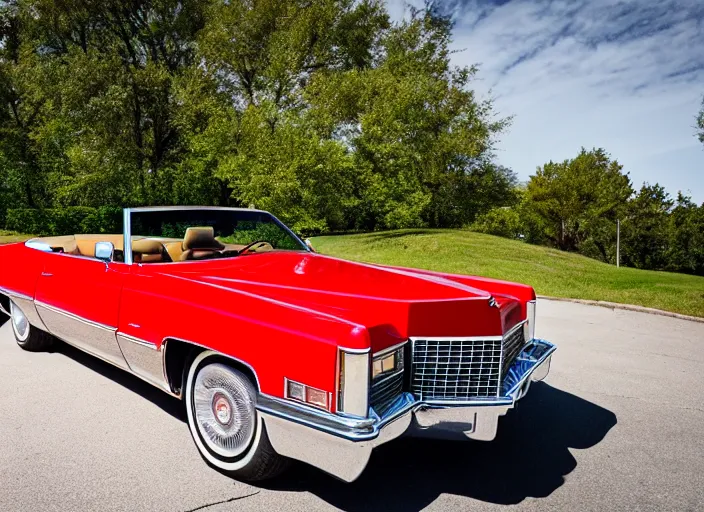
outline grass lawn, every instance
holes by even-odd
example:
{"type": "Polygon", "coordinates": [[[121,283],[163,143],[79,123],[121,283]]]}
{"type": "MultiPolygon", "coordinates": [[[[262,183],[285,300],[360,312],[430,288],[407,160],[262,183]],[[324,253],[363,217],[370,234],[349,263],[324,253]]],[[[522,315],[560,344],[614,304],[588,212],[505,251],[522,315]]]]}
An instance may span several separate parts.
{"type": "Polygon", "coordinates": [[[465,230],[400,230],[365,234],[315,237],[311,240],[315,249],[321,253],[358,261],[427,269],[443,272],[483,276],[531,284],[540,295],[597,300],[646,306],[689,315],[704,317],[704,277],[673,273],[640,270],[609,265],[579,255],[465,230]]]}
{"type": "Polygon", "coordinates": [[[4,230],[0,230],[0,245],[5,244],[16,242],[24,241],[30,239],[33,235],[18,234],[18,233],[11,231],[4,230]]]}

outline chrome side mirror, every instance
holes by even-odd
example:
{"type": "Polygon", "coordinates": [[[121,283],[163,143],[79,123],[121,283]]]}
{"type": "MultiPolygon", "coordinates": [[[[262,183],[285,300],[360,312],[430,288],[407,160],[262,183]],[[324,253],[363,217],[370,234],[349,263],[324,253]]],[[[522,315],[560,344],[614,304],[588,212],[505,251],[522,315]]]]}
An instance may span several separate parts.
{"type": "Polygon", "coordinates": [[[95,257],[100,260],[106,263],[112,261],[114,252],[114,245],[110,242],[97,242],[95,245],[95,257]]]}
{"type": "Polygon", "coordinates": [[[304,242],[308,249],[312,252],[317,252],[314,248],[309,238],[305,238],[304,242]]]}

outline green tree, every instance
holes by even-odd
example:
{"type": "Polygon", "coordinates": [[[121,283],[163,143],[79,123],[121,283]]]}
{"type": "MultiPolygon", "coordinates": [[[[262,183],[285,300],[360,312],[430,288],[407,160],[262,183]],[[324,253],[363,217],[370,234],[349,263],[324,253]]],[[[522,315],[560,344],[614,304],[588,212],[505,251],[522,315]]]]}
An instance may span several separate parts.
{"type": "Polygon", "coordinates": [[[29,206],[33,208],[44,206],[47,200],[45,176],[42,166],[42,160],[32,136],[40,123],[40,117],[45,101],[28,91],[24,91],[17,83],[21,81],[22,71],[20,64],[22,54],[21,39],[22,25],[19,17],[17,4],[13,2],[4,2],[0,7],[0,195],[1,200],[0,215],[3,219],[5,211],[8,207],[29,206]]]}
{"type": "Polygon", "coordinates": [[[524,210],[533,227],[532,241],[542,240],[563,250],[581,251],[604,261],[613,261],[613,247],[615,243],[615,230],[616,220],[623,215],[629,198],[633,192],[628,175],[622,172],[622,166],[602,149],[588,151],[583,148],[576,158],[557,163],[550,162],[539,168],[527,185],[524,210]]]}
{"type": "Polygon", "coordinates": [[[232,0],[134,0],[13,0],[0,5],[0,217],[6,208],[189,203],[254,206],[269,209],[301,231],[464,225],[492,207],[512,204],[515,174],[493,162],[492,145],[508,120],[496,120],[491,103],[476,99],[471,86],[478,69],[451,66],[452,20],[431,2],[401,23],[391,23],[382,0],[232,0]]]}
{"type": "Polygon", "coordinates": [[[621,247],[621,254],[623,263],[628,266],[647,269],[664,269],[667,265],[667,255],[669,250],[670,232],[669,217],[673,204],[672,199],[660,184],[650,185],[645,183],[637,194],[628,204],[626,219],[622,222],[621,247]]]}
{"type": "Polygon", "coordinates": [[[511,171],[491,164],[494,139],[508,124],[508,120],[494,120],[491,103],[476,100],[470,84],[477,72],[477,67],[453,67],[450,62],[451,22],[449,18],[440,16],[431,8],[413,11],[410,19],[390,28],[381,40],[377,65],[372,68],[333,74],[324,73],[314,77],[310,90],[313,101],[313,122],[322,130],[353,148],[357,167],[361,174],[358,186],[360,202],[350,222],[354,227],[366,229],[420,226],[458,226],[472,221],[476,214],[498,204],[509,204],[515,177],[511,171]]]}
{"type": "Polygon", "coordinates": [[[194,63],[194,35],[202,26],[205,3],[194,0],[166,0],[125,3],[115,0],[70,0],[58,3],[51,0],[23,0],[4,10],[5,27],[17,27],[17,58],[12,61],[12,84],[34,125],[25,125],[30,151],[34,151],[44,174],[39,186],[53,193],[51,200],[59,204],[156,203],[167,201],[175,163],[179,160],[180,138],[173,124],[173,79],[194,63]]]}
{"type": "Polygon", "coordinates": [[[669,246],[666,256],[667,268],[676,271],[704,275],[704,203],[698,207],[689,197],[679,193],[675,205],[669,216],[669,246]]]}

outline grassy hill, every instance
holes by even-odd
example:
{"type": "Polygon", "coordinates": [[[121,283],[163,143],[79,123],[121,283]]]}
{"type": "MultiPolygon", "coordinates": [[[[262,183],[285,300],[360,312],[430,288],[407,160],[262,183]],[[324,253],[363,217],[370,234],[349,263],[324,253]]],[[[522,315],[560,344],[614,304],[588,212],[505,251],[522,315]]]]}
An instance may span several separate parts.
{"type": "Polygon", "coordinates": [[[31,235],[19,234],[15,232],[0,229],[0,245],[5,244],[23,241],[33,237],[31,235]]]}
{"type": "Polygon", "coordinates": [[[531,284],[542,295],[607,301],[645,306],[696,316],[704,317],[704,277],[672,273],[640,270],[609,265],[583,256],[465,230],[400,230],[380,233],[317,237],[311,240],[315,249],[322,253],[353,260],[427,269],[451,273],[477,275],[531,284]]]}

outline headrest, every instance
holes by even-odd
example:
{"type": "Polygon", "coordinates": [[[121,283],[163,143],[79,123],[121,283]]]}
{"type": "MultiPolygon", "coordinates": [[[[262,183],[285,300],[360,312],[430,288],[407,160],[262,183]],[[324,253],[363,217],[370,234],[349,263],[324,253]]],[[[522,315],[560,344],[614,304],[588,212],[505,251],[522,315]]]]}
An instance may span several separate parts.
{"type": "Polygon", "coordinates": [[[163,245],[159,241],[147,239],[142,239],[138,240],[132,240],[132,251],[136,253],[147,254],[161,254],[163,250],[163,245]]]}
{"type": "Polygon", "coordinates": [[[207,249],[220,250],[224,248],[224,246],[214,238],[214,228],[210,226],[205,227],[191,227],[187,228],[182,245],[183,250],[196,249],[207,249]]]}

